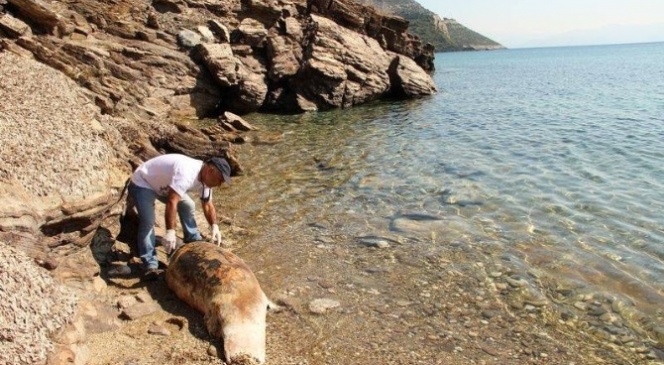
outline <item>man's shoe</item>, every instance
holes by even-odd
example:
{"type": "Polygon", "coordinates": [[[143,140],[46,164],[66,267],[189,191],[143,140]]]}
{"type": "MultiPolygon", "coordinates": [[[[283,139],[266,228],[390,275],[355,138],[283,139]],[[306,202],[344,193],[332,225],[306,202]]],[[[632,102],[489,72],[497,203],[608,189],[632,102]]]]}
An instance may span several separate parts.
{"type": "Polygon", "coordinates": [[[151,268],[147,270],[146,270],[144,274],[142,279],[145,281],[154,281],[158,279],[163,272],[163,270],[155,268],[151,268]]]}

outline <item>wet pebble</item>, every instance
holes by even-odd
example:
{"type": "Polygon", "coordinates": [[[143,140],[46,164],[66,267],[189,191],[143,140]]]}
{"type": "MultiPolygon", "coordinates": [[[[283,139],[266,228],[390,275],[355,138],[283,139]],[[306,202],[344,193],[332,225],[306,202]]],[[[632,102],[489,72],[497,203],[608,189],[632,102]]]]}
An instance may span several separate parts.
{"type": "Polygon", "coordinates": [[[568,321],[577,317],[576,316],[572,311],[566,309],[562,309],[560,315],[561,313],[561,317],[564,321],[568,321]]]}
{"type": "Polygon", "coordinates": [[[509,303],[510,307],[514,309],[519,310],[524,309],[524,303],[520,301],[513,301],[509,303]]]}
{"type": "Polygon", "coordinates": [[[597,316],[598,317],[603,315],[607,313],[607,312],[604,308],[600,307],[593,307],[588,310],[588,314],[593,316],[597,316]]]}
{"type": "Polygon", "coordinates": [[[375,247],[383,249],[388,247],[389,249],[390,245],[388,241],[384,239],[377,238],[371,237],[373,238],[363,238],[358,241],[363,245],[370,247],[375,247]]]}
{"type": "Polygon", "coordinates": [[[527,285],[527,281],[522,278],[511,278],[509,277],[505,279],[509,285],[515,288],[519,288],[524,287],[527,285]]]}
{"type": "Polygon", "coordinates": [[[496,348],[484,342],[479,342],[478,344],[480,348],[481,349],[488,354],[495,357],[498,357],[502,355],[501,351],[500,351],[496,348]]]}
{"type": "Polygon", "coordinates": [[[587,304],[583,302],[579,301],[574,303],[574,307],[580,310],[585,311],[587,310],[587,304]]]}
{"type": "Polygon", "coordinates": [[[650,350],[646,347],[644,346],[634,347],[634,352],[641,354],[648,353],[650,350]]]}
{"type": "Polygon", "coordinates": [[[500,313],[499,311],[491,310],[485,310],[481,312],[482,317],[489,319],[493,318],[499,315],[500,313]]]}
{"type": "Polygon", "coordinates": [[[565,297],[570,297],[575,294],[575,291],[572,289],[564,288],[560,288],[556,290],[558,293],[565,297]]]}
{"type": "Polygon", "coordinates": [[[626,335],[618,338],[617,341],[618,344],[629,345],[630,343],[633,344],[635,339],[631,336],[626,335]]]}
{"type": "Polygon", "coordinates": [[[529,305],[536,307],[542,307],[548,304],[548,300],[546,298],[542,297],[530,297],[524,299],[524,302],[529,305]]]}
{"type": "Polygon", "coordinates": [[[618,299],[612,301],[611,306],[612,311],[618,313],[622,313],[629,305],[629,304],[622,300],[618,299]]]}
{"type": "Polygon", "coordinates": [[[321,288],[325,289],[329,289],[333,287],[334,285],[334,283],[324,280],[322,280],[318,282],[318,284],[321,288]]]}
{"type": "Polygon", "coordinates": [[[495,283],[496,290],[497,289],[501,291],[505,291],[504,290],[508,289],[508,285],[505,283],[495,283]]]}
{"type": "Polygon", "coordinates": [[[620,317],[619,316],[615,314],[610,312],[606,312],[600,316],[600,320],[607,323],[613,323],[619,321],[620,317]]]}
{"type": "Polygon", "coordinates": [[[527,312],[531,312],[536,310],[536,307],[529,304],[526,304],[524,308],[527,312]]]}

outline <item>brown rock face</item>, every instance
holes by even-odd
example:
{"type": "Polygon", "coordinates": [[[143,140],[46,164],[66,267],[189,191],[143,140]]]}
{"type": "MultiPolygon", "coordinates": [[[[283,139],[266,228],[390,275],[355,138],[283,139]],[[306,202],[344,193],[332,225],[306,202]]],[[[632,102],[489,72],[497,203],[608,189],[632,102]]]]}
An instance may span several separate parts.
{"type": "Polygon", "coordinates": [[[430,45],[423,45],[417,36],[407,33],[409,22],[399,16],[381,14],[372,7],[352,1],[336,0],[311,0],[309,3],[311,12],[322,15],[333,20],[340,25],[351,30],[378,40],[382,47],[389,51],[401,54],[416,61],[420,67],[427,71],[433,71],[434,48],[430,45]]]}
{"type": "Polygon", "coordinates": [[[198,116],[216,116],[221,109],[241,113],[263,110],[299,112],[303,103],[318,109],[351,106],[388,95],[391,87],[382,56],[375,64],[365,61],[369,68],[361,72],[371,83],[343,97],[342,101],[310,96],[311,90],[302,93],[297,84],[302,75],[311,75],[311,44],[318,45],[317,55],[321,53],[321,38],[332,32],[344,33],[342,46],[351,46],[373,39],[368,48],[355,47],[350,50],[328,48],[325,52],[343,63],[346,54],[351,53],[348,63],[342,66],[350,73],[345,77],[361,84],[363,80],[356,80],[357,57],[369,60],[376,53],[394,52],[414,60],[419,66],[417,71],[427,77],[426,72],[432,70],[433,49],[422,45],[417,38],[407,33],[408,23],[401,18],[379,14],[373,8],[347,0],[317,0],[288,2],[247,0],[218,3],[207,1],[127,1],[104,2],[85,0],[73,3],[32,0],[8,0],[7,14],[0,18],[0,28],[7,38],[2,40],[3,48],[22,48],[39,60],[62,72],[88,90],[88,96],[104,113],[122,117],[165,118],[193,112],[198,116]],[[190,106],[180,102],[183,95],[191,96],[190,106]],[[381,93],[375,90],[385,83],[390,86],[381,93]],[[323,24],[323,30],[312,29],[318,24],[323,24]]]}
{"type": "Polygon", "coordinates": [[[419,66],[411,59],[400,55],[396,55],[391,64],[389,73],[392,81],[392,90],[395,95],[412,98],[429,95],[437,90],[430,77],[427,77],[419,71],[419,66]]]}
{"type": "Polygon", "coordinates": [[[128,172],[128,165],[118,157],[123,153],[120,134],[115,129],[103,126],[111,118],[100,115],[71,80],[51,68],[29,59],[25,59],[4,51],[0,56],[0,98],[3,102],[0,112],[0,143],[3,147],[0,151],[0,234],[9,242],[21,241],[24,249],[34,257],[45,261],[56,252],[68,255],[74,252],[78,245],[85,245],[82,240],[95,229],[93,222],[111,206],[128,172]],[[59,239],[46,244],[30,234],[49,234],[52,232],[64,233],[59,239]],[[67,242],[74,244],[69,247],[62,246],[67,242]]]}
{"type": "Polygon", "coordinates": [[[313,102],[322,108],[328,109],[334,107],[347,107],[376,99],[388,92],[390,88],[390,80],[387,72],[390,62],[389,56],[380,46],[377,41],[367,36],[363,36],[341,27],[327,18],[312,15],[311,20],[307,27],[307,36],[309,40],[309,44],[306,50],[306,61],[300,71],[291,84],[296,93],[313,102]]]}
{"type": "Polygon", "coordinates": [[[348,107],[388,96],[419,97],[436,91],[426,71],[433,55],[407,32],[407,23],[403,19],[381,15],[371,8],[349,1],[297,1],[240,0],[219,2],[158,0],[78,1],[7,0],[0,13],[0,159],[0,239],[21,247],[50,270],[60,266],[65,277],[91,257],[75,254],[88,244],[102,220],[119,211],[120,192],[129,173],[140,161],[167,151],[203,158],[221,154],[229,158],[236,174],[242,170],[230,144],[240,141],[241,129],[227,123],[203,132],[179,121],[183,117],[215,117],[226,112],[245,113],[260,110],[295,112],[348,107]]]}
{"type": "MultiPolygon", "coordinates": [[[[53,270],[61,279],[88,278],[96,274],[99,268],[86,247],[105,218],[119,213],[122,209],[121,192],[133,164],[164,151],[184,153],[202,158],[214,155],[229,155],[229,142],[211,142],[220,138],[215,132],[208,135],[168,125],[157,125],[137,120],[135,124],[126,119],[101,114],[89,99],[89,94],[63,73],[36,61],[10,52],[0,52],[0,143],[3,147],[0,151],[0,239],[26,252],[43,266],[53,270]],[[149,136],[150,129],[155,137],[149,136]]],[[[241,167],[235,162],[235,171],[241,171],[241,167]]]]}

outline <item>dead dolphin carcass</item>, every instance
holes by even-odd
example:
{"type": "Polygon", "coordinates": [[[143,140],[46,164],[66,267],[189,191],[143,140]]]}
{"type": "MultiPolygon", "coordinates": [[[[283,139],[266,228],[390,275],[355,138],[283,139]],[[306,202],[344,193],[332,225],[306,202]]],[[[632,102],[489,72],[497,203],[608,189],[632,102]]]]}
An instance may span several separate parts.
{"type": "Polygon", "coordinates": [[[266,331],[266,316],[269,302],[252,271],[241,258],[229,251],[208,242],[197,242],[184,245],[171,256],[166,275],[167,285],[182,300],[204,314],[204,319],[209,333],[216,338],[222,338],[225,362],[231,363],[233,359],[249,356],[261,363],[265,363],[266,331]]]}

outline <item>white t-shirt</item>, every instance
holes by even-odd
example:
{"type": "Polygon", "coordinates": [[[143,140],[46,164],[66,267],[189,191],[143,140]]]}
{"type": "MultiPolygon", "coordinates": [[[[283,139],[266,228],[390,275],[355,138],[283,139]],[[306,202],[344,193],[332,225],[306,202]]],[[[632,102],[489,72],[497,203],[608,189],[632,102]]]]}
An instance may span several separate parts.
{"type": "Polygon", "coordinates": [[[182,197],[188,192],[194,192],[199,193],[201,198],[211,198],[211,189],[205,186],[197,179],[204,162],[179,154],[166,154],[149,160],[140,165],[132,175],[131,179],[134,184],[140,187],[150,189],[154,191],[159,195],[164,197],[168,196],[169,187],[182,197]]]}

